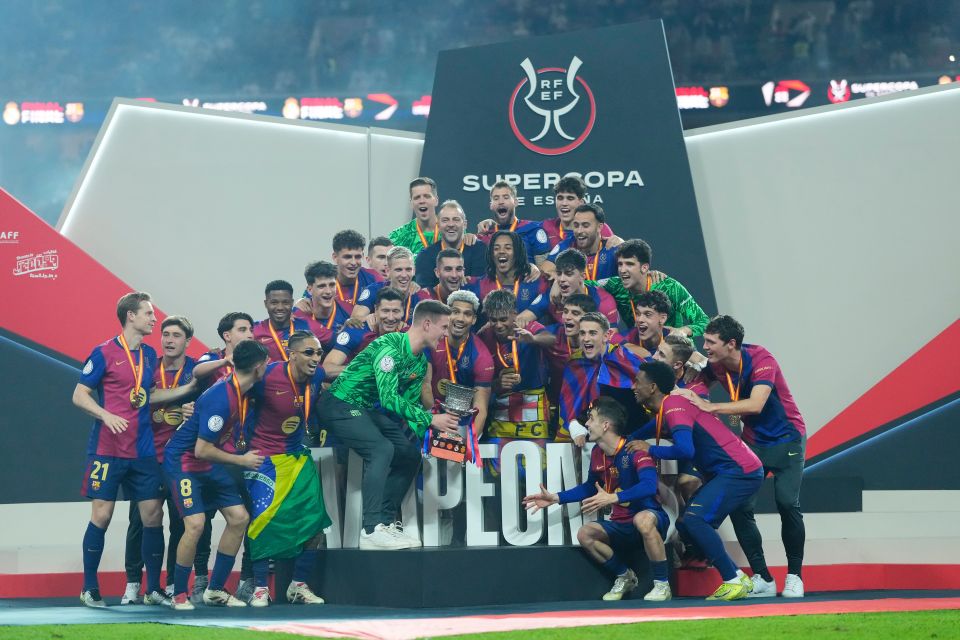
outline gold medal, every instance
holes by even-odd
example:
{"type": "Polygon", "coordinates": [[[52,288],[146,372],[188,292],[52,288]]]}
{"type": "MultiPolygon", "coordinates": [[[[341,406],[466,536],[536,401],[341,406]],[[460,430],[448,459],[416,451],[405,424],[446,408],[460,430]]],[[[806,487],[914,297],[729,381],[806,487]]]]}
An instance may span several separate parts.
{"type": "Polygon", "coordinates": [[[441,379],[437,385],[438,391],[441,396],[446,397],[447,393],[447,385],[450,384],[450,381],[446,379],[441,379]]]}
{"type": "Polygon", "coordinates": [[[299,416],[293,416],[286,419],[282,422],[281,427],[282,432],[288,435],[294,433],[299,427],[301,420],[299,416]]]}
{"type": "Polygon", "coordinates": [[[158,423],[165,423],[165,413],[163,409],[159,409],[153,412],[152,418],[153,422],[158,423]]]}
{"type": "Polygon", "coordinates": [[[146,405],[147,397],[147,392],[142,388],[136,388],[131,390],[130,394],[129,394],[131,406],[138,409],[146,405]]]}
{"type": "Polygon", "coordinates": [[[728,416],[728,424],[733,428],[742,428],[741,417],[735,414],[728,416]]]}
{"type": "Polygon", "coordinates": [[[180,425],[183,421],[182,411],[180,407],[174,407],[162,412],[164,413],[163,420],[168,425],[176,427],[180,425]]]}

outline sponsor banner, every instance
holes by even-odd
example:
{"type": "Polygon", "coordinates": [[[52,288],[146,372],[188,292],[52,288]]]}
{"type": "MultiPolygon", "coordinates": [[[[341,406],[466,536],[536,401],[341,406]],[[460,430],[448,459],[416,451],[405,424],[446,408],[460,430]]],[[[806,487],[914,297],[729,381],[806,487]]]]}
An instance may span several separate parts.
{"type": "Polygon", "coordinates": [[[591,201],[602,206],[615,233],[625,238],[645,238],[655,250],[655,265],[685,283],[704,308],[712,312],[716,306],[678,111],[678,99],[710,105],[711,97],[719,105],[729,101],[729,90],[678,91],[674,88],[661,21],[649,21],[560,35],[526,39],[487,46],[444,51],[439,55],[420,173],[438,181],[441,199],[457,198],[473,222],[489,217],[489,188],[500,178],[515,184],[523,201],[517,215],[525,219],[542,220],[555,217],[552,188],[566,173],[579,173],[588,185],[591,201]]]}
{"type": "MultiPolygon", "coordinates": [[[[135,289],[117,277],[0,188],[0,287],[5,301],[17,301],[0,307],[0,330],[6,334],[13,334],[78,362],[84,362],[92,347],[117,334],[117,319],[112,311],[120,297],[135,289]],[[49,308],[52,300],[67,312],[61,313],[22,313],[23,309],[49,308]]],[[[158,323],[146,342],[159,350],[159,324],[165,316],[161,308],[165,301],[154,301],[158,323]]],[[[188,351],[192,355],[200,355],[207,349],[194,337],[188,351]]],[[[0,394],[0,406],[8,406],[10,399],[0,394]]]]}

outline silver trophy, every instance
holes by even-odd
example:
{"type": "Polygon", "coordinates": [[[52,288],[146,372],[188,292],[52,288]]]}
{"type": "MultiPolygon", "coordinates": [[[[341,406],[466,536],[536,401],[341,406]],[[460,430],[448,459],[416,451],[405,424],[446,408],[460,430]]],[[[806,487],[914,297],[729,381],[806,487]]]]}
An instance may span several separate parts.
{"type": "Polygon", "coordinates": [[[462,417],[474,413],[473,403],[475,394],[475,388],[456,384],[448,382],[445,386],[445,402],[441,402],[440,405],[446,413],[462,417]]]}

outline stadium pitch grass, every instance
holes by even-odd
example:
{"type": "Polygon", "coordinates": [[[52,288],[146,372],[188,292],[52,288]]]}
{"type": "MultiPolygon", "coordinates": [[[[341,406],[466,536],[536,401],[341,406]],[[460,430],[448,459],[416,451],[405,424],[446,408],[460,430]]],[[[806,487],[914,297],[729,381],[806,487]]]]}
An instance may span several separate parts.
{"type": "MultiPolygon", "coordinates": [[[[592,637],[608,640],[635,640],[639,637],[652,637],[658,640],[728,640],[732,637],[763,636],[783,640],[833,637],[848,640],[898,640],[924,638],[940,640],[960,638],[960,610],[933,610],[935,611],[784,616],[711,620],[689,620],[502,632],[445,637],[451,640],[575,640],[592,637]]],[[[240,629],[201,627],[171,624],[111,624],[98,625],[88,624],[30,626],[0,626],[0,637],[4,640],[144,640],[288,640],[293,636],[285,633],[270,633],[240,629]]]]}

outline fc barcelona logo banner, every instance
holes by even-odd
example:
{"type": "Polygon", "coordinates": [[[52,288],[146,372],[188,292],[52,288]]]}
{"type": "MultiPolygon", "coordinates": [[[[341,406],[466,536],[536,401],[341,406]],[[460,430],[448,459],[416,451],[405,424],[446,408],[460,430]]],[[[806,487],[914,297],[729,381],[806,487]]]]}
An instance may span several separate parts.
{"type": "Polygon", "coordinates": [[[454,198],[463,204],[471,226],[489,216],[489,189],[500,178],[515,184],[522,202],[517,217],[539,221],[554,218],[553,188],[564,174],[578,173],[588,186],[588,201],[602,206],[615,233],[624,238],[644,238],[654,248],[654,266],[683,282],[709,314],[715,310],[715,300],[687,157],[662,22],[645,22],[440,52],[420,172],[437,180],[441,199],[454,198]]]}

